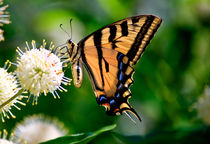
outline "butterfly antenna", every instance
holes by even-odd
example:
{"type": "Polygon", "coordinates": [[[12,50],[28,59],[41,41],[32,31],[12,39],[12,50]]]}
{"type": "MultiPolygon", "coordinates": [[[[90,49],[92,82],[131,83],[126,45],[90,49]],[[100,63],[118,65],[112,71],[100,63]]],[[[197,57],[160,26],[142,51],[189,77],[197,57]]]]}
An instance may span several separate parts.
{"type": "Polygon", "coordinates": [[[71,17],[70,21],[70,25],[71,35],[71,40],[72,38],[72,21],[73,19],[71,17]]]}
{"type": "Polygon", "coordinates": [[[62,28],[63,24],[60,24],[60,28],[67,34],[70,39],[71,39],[71,37],[68,32],[64,29],[63,30],[63,26],[62,28]]]}

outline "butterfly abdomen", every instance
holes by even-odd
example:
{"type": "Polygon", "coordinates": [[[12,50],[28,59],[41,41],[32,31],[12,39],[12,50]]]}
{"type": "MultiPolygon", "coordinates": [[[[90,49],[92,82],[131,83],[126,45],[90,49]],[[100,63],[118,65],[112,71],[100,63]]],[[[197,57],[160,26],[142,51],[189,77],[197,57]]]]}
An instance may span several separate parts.
{"type": "Polygon", "coordinates": [[[72,73],[74,85],[79,88],[79,86],[80,88],[82,83],[83,77],[83,71],[82,64],[80,60],[81,51],[80,50],[78,46],[77,46],[71,39],[67,41],[67,51],[69,55],[69,57],[71,64],[72,73]]]}

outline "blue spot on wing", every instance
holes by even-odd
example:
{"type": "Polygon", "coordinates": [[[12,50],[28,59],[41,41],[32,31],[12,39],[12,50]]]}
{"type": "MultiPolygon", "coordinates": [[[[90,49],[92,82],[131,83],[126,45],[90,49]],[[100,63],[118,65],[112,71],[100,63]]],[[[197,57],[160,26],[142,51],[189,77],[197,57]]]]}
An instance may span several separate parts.
{"type": "Polygon", "coordinates": [[[118,76],[118,80],[120,81],[124,81],[123,80],[124,73],[121,71],[118,76]]]}
{"type": "Polygon", "coordinates": [[[111,100],[110,101],[110,106],[111,106],[115,105],[115,100],[113,99],[111,100]]]}
{"type": "Polygon", "coordinates": [[[120,99],[121,97],[120,93],[118,93],[115,95],[116,99],[120,99]]]}
{"type": "Polygon", "coordinates": [[[100,100],[102,102],[107,100],[107,98],[103,96],[102,96],[101,95],[100,100]]]}
{"type": "Polygon", "coordinates": [[[121,82],[118,87],[118,89],[122,89],[123,88],[123,84],[121,82]]]}
{"type": "Polygon", "coordinates": [[[123,65],[124,65],[121,61],[119,64],[119,69],[122,70],[123,69],[123,65]]]}
{"type": "Polygon", "coordinates": [[[117,58],[118,61],[121,61],[124,56],[124,54],[120,53],[118,53],[117,58]]]}
{"type": "Polygon", "coordinates": [[[108,101],[107,97],[103,95],[100,95],[100,97],[96,99],[98,104],[100,105],[104,103],[107,103],[108,101]]]}

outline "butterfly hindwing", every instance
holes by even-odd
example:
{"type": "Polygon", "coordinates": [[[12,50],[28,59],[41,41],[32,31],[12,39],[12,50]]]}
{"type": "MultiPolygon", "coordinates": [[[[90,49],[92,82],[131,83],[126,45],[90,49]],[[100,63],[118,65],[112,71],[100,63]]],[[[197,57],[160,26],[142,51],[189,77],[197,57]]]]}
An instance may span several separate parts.
{"type": "Polygon", "coordinates": [[[125,106],[129,109],[131,108],[129,105],[127,100],[131,95],[129,88],[129,87],[133,82],[132,75],[134,71],[133,67],[129,65],[127,61],[124,59],[128,59],[125,55],[119,52],[109,49],[105,48],[101,48],[103,55],[103,57],[101,61],[101,66],[96,63],[99,63],[98,56],[95,51],[95,47],[91,47],[93,48],[89,48],[89,51],[84,55],[88,55],[88,57],[84,58],[82,60],[90,76],[92,81],[95,94],[96,95],[98,104],[105,106],[107,109],[107,113],[111,115],[113,115],[118,112],[119,112],[120,115],[122,113],[125,106]],[[102,69],[102,73],[100,73],[100,69],[102,69]]]}
{"type": "Polygon", "coordinates": [[[131,111],[140,119],[136,113],[131,107],[128,102],[128,98],[132,96],[129,88],[133,81],[132,77],[134,72],[133,66],[138,60],[141,56],[145,49],[148,44],[161,23],[161,19],[155,16],[149,15],[142,15],[140,16],[132,17],[121,20],[114,23],[106,26],[89,35],[78,43],[78,46],[81,50],[81,61],[86,68],[90,76],[95,94],[97,98],[97,102],[101,105],[105,106],[108,114],[121,114],[125,111],[131,111]]]}

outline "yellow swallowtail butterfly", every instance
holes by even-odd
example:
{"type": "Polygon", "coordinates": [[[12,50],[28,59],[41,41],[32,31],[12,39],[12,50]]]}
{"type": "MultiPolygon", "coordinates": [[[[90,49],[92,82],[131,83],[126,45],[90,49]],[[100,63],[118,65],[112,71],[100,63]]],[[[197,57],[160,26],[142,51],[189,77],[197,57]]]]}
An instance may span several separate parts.
{"type": "Polygon", "coordinates": [[[131,118],[128,112],[133,113],[141,122],[141,119],[135,111],[129,104],[128,100],[131,96],[131,92],[129,88],[133,81],[134,66],[139,59],[143,53],[146,47],[159,27],[162,21],[159,17],[151,15],[140,15],[123,19],[108,25],[94,32],[83,39],[77,44],[70,39],[67,42],[67,50],[71,64],[72,73],[74,81],[74,85],[77,87],[81,87],[83,76],[83,70],[82,66],[84,66],[89,74],[92,84],[96,98],[98,104],[104,106],[108,115],[119,115],[124,112],[131,118]]]}

